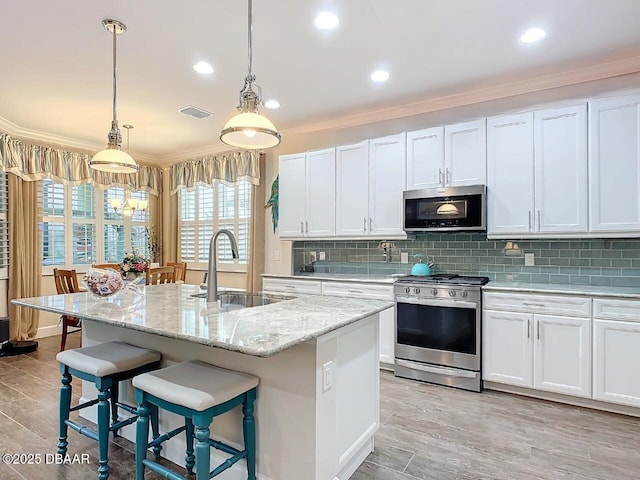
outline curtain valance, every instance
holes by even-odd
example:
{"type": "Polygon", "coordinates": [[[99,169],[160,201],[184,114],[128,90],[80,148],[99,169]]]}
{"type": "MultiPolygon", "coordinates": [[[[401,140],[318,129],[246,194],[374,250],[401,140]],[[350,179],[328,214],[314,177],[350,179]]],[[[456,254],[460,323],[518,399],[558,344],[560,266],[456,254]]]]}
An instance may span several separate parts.
{"type": "Polygon", "coordinates": [[[65,184],[74,185],[90,183],[99,188],[105,189],[116,186],[136,191],[141,190],[158,196],[162,190],[162,176],[160,168],[140,165],[138,172],[130,174],[100,172],[89,169],[88,162],[90,158],[89,154],[69,151],[57,148],[32,144],[12,137],[6,133],[0,132],[0,170],[12,173],[27,181],[34,181],[46,178],[52,178],[65,184]]]}
{"type": "Polygon", "coordinates": [[[229,183],[235,183],[241,179],[250,180],[255,186],[260,184],[259,152],[251,151],[244,151],[224,154],[214,155],[175,164],[169,167],[170,194],[174,194],[181,188],[191,188],[198,184],[205,184],[210,185],[218,181],[229,183]]]}

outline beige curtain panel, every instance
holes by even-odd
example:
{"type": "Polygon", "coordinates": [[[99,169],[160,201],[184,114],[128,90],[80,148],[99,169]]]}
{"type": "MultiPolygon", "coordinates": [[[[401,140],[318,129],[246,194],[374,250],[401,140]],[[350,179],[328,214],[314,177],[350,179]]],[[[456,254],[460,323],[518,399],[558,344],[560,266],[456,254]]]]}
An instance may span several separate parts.
{"type": "MultiPolygon", "coordinates": [[[[265,192],[264,181],[262,185],[252,185],[250,231],[249,258],[250,260],[247,265],[245,288],[247,292],[258,292],[262,290],[262,273],[264,273],[265,253],[265,216],[264,212],[265,196],[265,192]]],[[[264,171],[265,165],[265,155],[261,153],[258,164],[260,171],[264,171]]]]}
{"type": "Polygon", "coordinates": [[[14,138],[7,134],[0,132],[0,170],[12,173],[26,181],[35,181],[50,177],[65,184],[74,185],[90,183],[99,188],[105,189],[117,186],[135,191],[141,190],[157,196],[162,192],[162,174],[159,168],[140,165],[138,172],[131,174],[116,174],[91,170],[88,165],[90,155],[86,153],[72,152],[58,148],[36,145],[14,138]]]}
{"type": "Polygon", "coordinates": [[[241,179],[250,180],[255,186],[260,184],[259,152],[251,151],[243,151],[217,155],[175,164],[169,167],[170,194],[174,195],[180,188],[191,188],[198,184],[210,185],[218,181],[234,183],[241,179]]]}

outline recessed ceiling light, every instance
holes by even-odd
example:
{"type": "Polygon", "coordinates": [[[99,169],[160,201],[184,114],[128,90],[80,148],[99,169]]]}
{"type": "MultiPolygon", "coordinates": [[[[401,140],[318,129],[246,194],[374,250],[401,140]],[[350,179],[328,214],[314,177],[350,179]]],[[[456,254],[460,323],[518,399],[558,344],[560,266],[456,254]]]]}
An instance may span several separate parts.
{"type": "Polygon", "coordinates": [[[321,30],[332,30],[336,29],[339,23],[338,17],[331,12],[325,11],[317,15],[314,22],[316,27],[321,30]]]}
{"type": "Polygon", "coordinates": [[[375,70],[371,75],[371,80],[377,82],[383,82],[387,80],[388,80],[389,76],[389,72],[388,72],[384,70],[375,70]]]}
{"type": "Polygon", "coordinates": [[[520,41],[524,43],[532,43],[538,41],[542,39],[546,36],[546,31],[540,28],[536,27],[528,29],[525,33],[520,36],[520,41]]]}
{"type": "Polygon", "coordinates": [[[266,108],[273,109],[277,109],[280,107],[280,103],[277,101],[273,99],[271,99],[264,103],[266,108]]]}
{"type": "Polygon", "coordinates": [[[202,61],[194,65],[193,64],[193,69],[197,72],[201,74],[209,74],[213,73],[214,69],[213,68],[209,63],[202,61]]]}

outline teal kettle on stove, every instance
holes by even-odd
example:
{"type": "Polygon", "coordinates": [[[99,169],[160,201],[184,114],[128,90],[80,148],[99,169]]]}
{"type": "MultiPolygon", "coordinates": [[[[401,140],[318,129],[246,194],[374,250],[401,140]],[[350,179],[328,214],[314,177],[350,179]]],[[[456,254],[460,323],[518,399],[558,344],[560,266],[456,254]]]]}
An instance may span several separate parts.
{"type": "Polygon", "coordinates": [[[411,275],[418,276],[427,276],[432,274],[431,269],[429,265],[425,263],[423,263],[423,259],[426,258],[426,255],[422,253],[414,254],[414,258],[418,258],[418,263],[414,264],[411,270],[411,275]]]}

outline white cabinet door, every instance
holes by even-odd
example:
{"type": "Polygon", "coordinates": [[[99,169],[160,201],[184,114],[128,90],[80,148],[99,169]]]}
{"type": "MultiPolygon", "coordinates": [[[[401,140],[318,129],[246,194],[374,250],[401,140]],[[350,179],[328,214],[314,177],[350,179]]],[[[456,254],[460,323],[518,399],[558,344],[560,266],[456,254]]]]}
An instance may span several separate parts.
{"type": "Polygon", "coordinates": [[[594,232],[640,231],[640,95],[633,95],[589,102],[589,134],[590,230],[594,232]]]}
{"type": "Polygon", "coordinates": [[[392,365],[395,363],[395,307],[391,307],[379,313],[380,331],[380,362],[392,365]]]}
{"type": "Polygon", "coordinates": [[[588,231],[587,210],[587,141],[586,104],[574,106],[544,110],[534,112],[535,187],[535,231],[563,233],[588,231]]]}
{"type": "Polygon", "coordinates": [[[533,383],[533,371],[532,358],[533,350],[531,335],[533,315],[525,313],[504,312],[496,311],[483,311],[483,348],[482,352],[483,370],[483,380],[492,381],[526,387],[531,387],[533,383]]]}
{"type": "MultiPolygon", "coordinates": [[[[640,407],[640,323],[594,319],[594,350],[593,399],[640,407]]],[[[637,319],[640,320],[640,312],[637,319]]]]}
{"type": "Polygon", "coordinates": [[[406,143],[407,153],[407,190],[429,188],[436,188],[444,186],[444,143],[443,139],[444,127],[434,127],[431,128],[407,133],[406,143]]]}
{"type": "Polygon", "coordinates": [[[306,177],[305,168],[306,161],[304,153],[299,154],[283,155],[279,157],[279,226],[279,236],[282,238],[299,238],[304,236],[305,206],[305,181],[306,177]]]}
{"type": "Polygon", "coordinates": [[[523,114],[491,118],[487,119],[487,177],[488,199],[488,234],[501,234],[528,233],[532,231],[532,225],[534,205],[533,178],[534,171],[533,154],[533,112],[523,114]]]}
{"type": "Polygon", "coordinates": [[[402,196],[406,183],[406,147],[405,132],[401,134],[370,140],[369,163],[370,174],[369,179],[369,233],[373,235],[404,235],[402,222],[403,210],[403,201],[402,196]]]}
{"type": "Polygon", "coordinates": [[[335,235],[335,213],[336,209],[335,182],[336,174],[335,163],[335,148],[309,152],[306,156],[306,202],[305,235],[309,237],[327,237],[335,235]]]}
{"type": "Polygon", "coordinates": [[[369,143],[365,141],[357,144],[336,147],[336,235],[341,236],[362,236],[367,235],[369,222],[368,208],[369,196],[369,143]]]}
{"type": "Polygon", "coordinates": [[[534,367],[534,388],[547,391],[591,398],[591,320],[587,318],[576,318],[548,315],[536,315],[534,317],[535,326],[534,367]]]}
{"type": "Polygon", "coordinates": [[[480,185],[486,184],[486,119],[445,126],[444,132],[445,146],[444,154],[445,162],[444,180],[446,186],[457,186],[480,185]]]}

